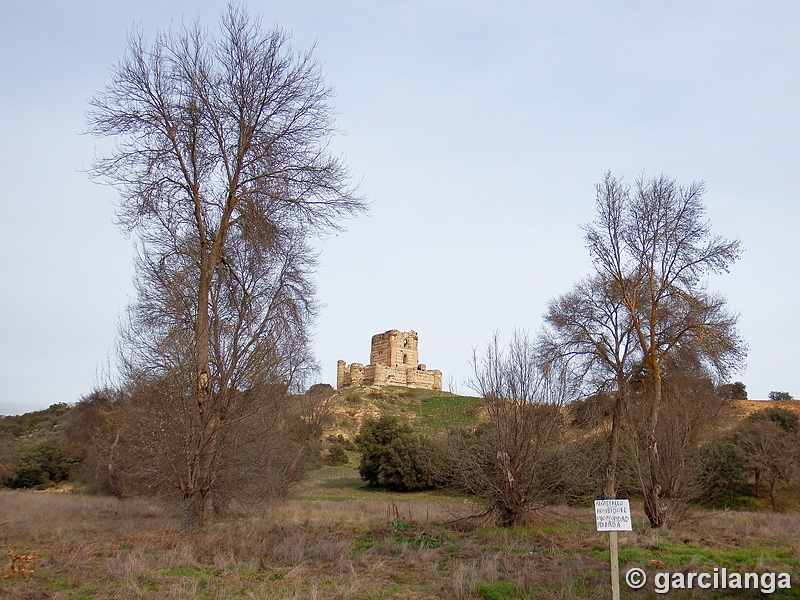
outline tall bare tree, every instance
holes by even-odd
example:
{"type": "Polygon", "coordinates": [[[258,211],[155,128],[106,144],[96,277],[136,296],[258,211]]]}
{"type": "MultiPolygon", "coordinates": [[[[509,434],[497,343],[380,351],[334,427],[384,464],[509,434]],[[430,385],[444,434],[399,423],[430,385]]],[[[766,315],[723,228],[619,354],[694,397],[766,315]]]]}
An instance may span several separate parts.
{"type": "Polygon", "coordinates": [[[609,173],[597,187],[597,219],[585,227],[587,245],[599,275],[615,284],[628,316],[641,353],[643,370],[649,386],[649,405],[644,429],[646,433],[649,470],[649,481],[645,490],[645,511],[652,527],[660,527],[664,522],[665,507],[662,501],[662,479],[656,433],[662,401],[662,370],[666,360],[681,347],[690,347],[708,368],[722,375],[738,365],[746,350],[736,331],[736,318],[727,309],[724,299],[705,291],[707,274],[725,272],[741,253],[739,240],[730,241],[712,234],[702,202],[704,185],[697,182],[685,188],[664,175],[652,179],[638,178],[632,191],[609,173]]]}
{"type": "Polygon", "coordinates": [[[545,364],[567,361],[583,385],[585,394],[611,392],[614,396],[611,428],[609,432],[605,474],[602,492],[606,498],[617,498],[617,467],[623,418],[629,395],[629,382],[640,359],[630,316],[624,304],[616,281],[597,275],[577,284],[570,292],[551,301],[545,316],[545,329],[539,343],[539,351],[545,364]]]}
{"type": "Polygon", "coordinates": [[[288,364],[308,363],[305,326],[313,313],[312,290],[307,277],[312,260],[304,241],[307,236],[336,226],[341,219],[365,208],[349,183],[347,168],[326,149],[334,127],[328,101],[331,94],[311,53],[296,54],[288,47],[288,35],[277,29],[267,31],[242,8],[229,4],[218,38],[196,25],[159,35],[149,45],[140,33],[130,38],[127,55],[113,69],[112,83],[91,101],[90,128],[95,135],[117,137],[117,150],[94,164],[93,175],[118,187],[121,198],[118,215],[123,226],[141,241],[138,300],[133,321],[141,334],[145,325],[150,334],[140,338],[132,366],[159,371],[154,380],[172,381],[179,372],[181,382],[191,381],[191,393],[180,390],[178,408],[187,424],[192,448],[178,481],[185,500],[185,527],[196,530],[204,523],[206,501],[214,484],[220,447],[235,399],[270,382],[290,384],[293,376],[288,364]]]}

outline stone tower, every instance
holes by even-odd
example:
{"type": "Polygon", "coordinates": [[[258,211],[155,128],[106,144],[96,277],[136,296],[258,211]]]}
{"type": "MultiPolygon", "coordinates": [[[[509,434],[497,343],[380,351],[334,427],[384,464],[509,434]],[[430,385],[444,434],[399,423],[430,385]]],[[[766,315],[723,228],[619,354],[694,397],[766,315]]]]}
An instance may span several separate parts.
{"type": "Polygon", "coordinates": [[[396,385],[427,389],[442,390],[442,371],[434,370],[428,371],[425,365],[418,362],[418,335],[415,331],[403,332],[396,330],[390,330],[383,333],[374,335],[371,341],[370,364],[353,363],[349,365],[343,360],[337,362],[337,389],[363,384],[396,385]]]}
{"type": "Polygon", "coordinates": [[[418,335],[415,331],[405,332],[400,332],[396,330],[391,330],[384,333],[373,335],[371,342],[370,365],[382,365],[390,367],[396,367],[405,366],[416,369],[418,365],[418,335]]]}

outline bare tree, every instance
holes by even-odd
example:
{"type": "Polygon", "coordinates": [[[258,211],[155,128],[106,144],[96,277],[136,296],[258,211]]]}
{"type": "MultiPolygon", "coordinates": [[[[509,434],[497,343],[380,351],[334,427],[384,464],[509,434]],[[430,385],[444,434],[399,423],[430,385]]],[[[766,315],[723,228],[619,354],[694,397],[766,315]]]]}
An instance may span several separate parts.
{"type": "Polygon", "coordinates": [[[149,383],[158,382],[174,402],[169,417],[182,420],[189,455],[173,476],[185,498],[185,526],[194,531],[204,523],[206,502],[217,479],[221,442],[232,434],[231,422],[246,422],[248,409],[236,408],[240,400],[276,383],[291,385],[308,361],[306,328],[313,313],[312,292],[307,276],[313,261],[304,240],[309,235],[337,226],[338,221],[365,208],[349,185],[347,169],[326,150],[333,128],[329,90],[311,53],[294,54],[281,30],[266,31],[242,9],[231,4],[222,19],[221,35],[216,39],[198,26],[186,27],[176,33],[160,34],[149,46],[140,34],[131,37],[126,57],[114,67],[112,83],[91,101],[90,128],[97,135],[118,137],[117,151],[94,164],[93,175],[118,187],[121,198],[119,215],[122,225],[142,242],[138,265],[139,295],[132,319],[137,340],[129,362],[131,373],[149,383]]]}
{"type": "Polygon", "coordinates": [[[645,491],[645,511],[652,527],[663,526],[665,508],[661,499],[663,485],[656,433],[662,401],[662,370],[666,360],[681,347],[692,347],[708,368],[722,375],[738,365],[744,354],[744,346],[736,332],[736,317],[728,312],[724,299],[705,292],[706,274],[724,272],[740,255],[740,243],[712,235],[709,223],[704,220],[703,184],[695,183],[685,188],[664,175],[647,181],[643,176],[636,181],[633,192],[609,173],[597,187],[598,215],[594,223],[585,226],[587,244],[597,272],[603,278],[615,282],[641,352],[643,372],[650,383],[646,421],[643,425],[647,441],[649,479],[645,491]]]}
{"type": "MultiPolygon", "coordinates": [[[[165,378],[131,380],[105,418],[92,433],[98,451],[88,465],[101,485],[119,496],[144,494],[185,500],[183,488],[195,461],[197,434],[196,416],[184,408],[191,403],[192,388],[180,374],[172,373],[165,378]]],[[[222,513],[233,501],[256,502],[282,495],[318,458],[321,429],[315,413],[324,407],[320,400],[309,395],[286,394],[283,388],[276,385],[273,390],[233,392],[239,398],[231,403],[235,415],[220,427],[212,467],[212,480],[206,499],[207,509],[222,513]],[[239,414],[247,414],[247,419],[239,419],[239,414]]]]}
{"type": "Polygon", "coordinates": [[[605,474],[602,492],[606,498],[617,498],[617,468],[622,424],[629,393],[629,381],[640,357],[633,334],[632,322],[624,304],[616,281],[597,275],[578,284],[568,293],[550,302],[545,317],[545,329],[539,343],[539,351],[545,364],[566,360],[573,368],[587,395],[608,392],[614,393],[614,401],[611,428],[609,432],[605,474]]]}
{"type": "MultiPolygon", "coordinates": [[[[689,503],[709,494],[709,482],[703,473],[700,458],[701,449],[720,429],[730,401],[717,396],[711,379],[691,353],[677,352],[662,366],[662,398],[667,410],[661,411],[656,430],[656,437],[662,488],[660,497],[665,524],[680,519],[685,513],[689,503]]],[[[623,446],[628,454],[624,458],[634,470],[641,489],[647,489],[650,479],[647,428],[635,425],[647,422],[652,392],[652,382],[643,372],[641,378],[633,380],[626,430],[627,443],[623,446]]]]}
{"type": "Polygon", "coordinates": [[[758,477],[756,481],[756,494],[758,479],[763,477],[769,485],[769,494],[772,511],[777,510],[776,493],[778,484],[789,481],[800,471],[800,453],[797,446],[800,441],[800,433],[783,429],[778,422],[768,419],[756,419],[743,422],[737,429],[734,439],[747,465],[751,467],[758,477]]]}
{"type": "Polygon", "coordinates": [[[522,523],[532,508],[545,504],[552,495],[552,488],[557,479],[553,472],[563,434],[563,419],[560,409],[568,400],[569,390],[567,379],[556,377],[560,373],[554,368],[545,374],[540,368],[535,346],[524,333],[515,333],[507,349],[501,348],[497,334],[488,345],[483,357],[473,356],[473,378],[468,384],[485,399],[486,421],[472,430],[451,432],[442,447],[449,455],[446,479],[454,486],[489,501],[486,514],[496,513],[502,525],[513,526],[522,523]]]}
{"type": "Polygon", "coordinates": [[[760,479],[767,479],[772,509],[776,511],[776,491],[778,483],[787,482],[800,471],[800,415],[793,411],[778,407],[770,407],[753,413],[737,425],[733,435],[733,439],[739,452],[747,465],[754,471],[754,492],[758,496],[760,479]]]}

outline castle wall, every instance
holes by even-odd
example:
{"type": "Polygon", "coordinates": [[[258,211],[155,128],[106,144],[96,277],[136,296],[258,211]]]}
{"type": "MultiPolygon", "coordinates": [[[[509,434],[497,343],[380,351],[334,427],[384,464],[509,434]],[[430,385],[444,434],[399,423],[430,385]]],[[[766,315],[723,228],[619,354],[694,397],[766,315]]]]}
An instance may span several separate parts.
{"type": "Polygon", "coordinates": [[[337,389],[363,384],[386,385],[396,385],[437,390],[442,390],[442,373],[437,370],[427,370],[425,365],[418,362],[418,336],[415,331],[401,332],[397,330],[390,330],[384,333],[373,336],[371,343],[370,364],[353,363],[348,365],[345,361],[339,360],[337,364],[337,389]]]}
{"type": "Polygon", "coordinates": [[[442,373],[438,370],[425,371],[417,369],[413,370],[409,369],[407,372],[407,385],[410,387],[427,389],[440,390],[442,389],[442,373]]]}

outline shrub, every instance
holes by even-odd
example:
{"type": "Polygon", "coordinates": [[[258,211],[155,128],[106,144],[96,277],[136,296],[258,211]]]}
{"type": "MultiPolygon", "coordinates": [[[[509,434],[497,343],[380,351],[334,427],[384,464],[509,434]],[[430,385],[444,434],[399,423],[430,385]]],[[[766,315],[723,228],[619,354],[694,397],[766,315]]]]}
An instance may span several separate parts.
{"type": "Polygon", "coordinates": [[[10,479],[9,486],[17,488],[30,488],[42,485],[46,483],[59,483],[68,479],[70,472],[77,461],[65,455],[60,445],[54,440],[44,440],[21,450],[19,454],[19,465],[15,473],[10,479]]]}
{"type": "Polygon", "coordinates": [[[333,466],[348,464],[350,461],[346,453],[346,449],[344,445],[337,442],[331,444],[328,449],[328,454],[324,459],[325,464],[333,466]]]}
{"type": "Polygon", "coordinates": [[[362,478],[371,485],[380,485],[393,490],[408,491],[430,488],[433,484],[433,477],[426,463],[427,445],[426,440],[414,431],[407,422],[396,416],[384,416],[376,420],[366,420],[362,425],[361,430],[355,441],[361,453],[359,472],[362,478]]]}
{"type": "Polygon", "coordinates": [[[768,396],[771,401],[786,401],[793,400],[793,396],[787,392],[783,391],[771,391],[768,396]]]}
{"type": "Polygon", "coordinates": [[[19,461],[18,457],[14,451],[14,440],[12,436],[0,434],[0,485],[7,485],[15,474],[19,465],[19,461]]]}
{"type": "Polygon", "coordinates": [[[762,421],[772,421],[784,431],[788,433],[797,431],[800,426],[800,415],[793,411],[783,408],[773,406],[755,412],[748,416],[746,421],[752,423],[762,421]]]}
{"type": "Polygon", "coordinates": [[[726,504],[737,501],[738,497],[747,491],[748,470],[747,465],[741,452],[730,438],[723,438],[712,441],[701,447],[698,453],[698,481],[701,487],[701,492],[699,500],[714,504],[726,504]]]}
{"type": "Polygon", "coordinates": [[[356,445],[350,440],[346,438],[341,434],[335,435],[335,436],[331,434],[327,436],[326,441],[331,445],[337,444],[341,445],[344,449],[349,451],[353,451],[357,450],[356,445]]]}
{"type": "Polygon", "coordinates": [[[745,384],[741,382],[736,382],[720,385],[716,390],[717,396],[724,399],[743,400],[747,400],[747,393],[745,384]]]}

